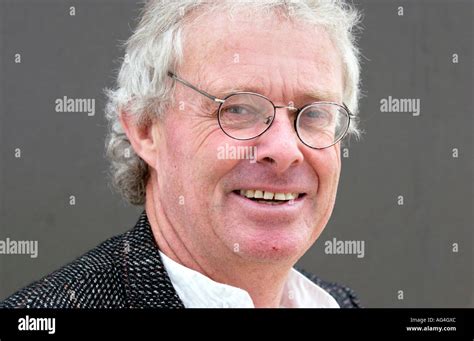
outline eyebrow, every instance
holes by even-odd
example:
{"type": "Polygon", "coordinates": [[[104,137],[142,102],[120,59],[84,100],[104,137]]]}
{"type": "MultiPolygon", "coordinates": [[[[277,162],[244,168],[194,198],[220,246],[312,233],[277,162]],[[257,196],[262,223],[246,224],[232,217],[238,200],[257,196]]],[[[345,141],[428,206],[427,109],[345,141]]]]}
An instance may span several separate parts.
{"type": "MultiPolygon", "coordinates": [[[[322,89],[315,88],[300,92],[293,100],[295,102],[305,103],[312,102],[339,102],[340,95],[334,92],[322,89]]],[[[212,88],[209,93],[217,97],[222,99],[231,94],[238,92],[251,92],[264,95],[264,96],[268,97],[271,101],[276,102],[276,99],[268,95],[267,90],[263,86],[255,85],[243,85],[241,86],[237,86],[230,88],[216,88],[212,88]]]]}
{"type": "Polygon", "coordinates": [[[335,92],[329,91],[330,90],[318,89],[314,89],[303,93],[302,97],[315,99],[315,101],[338,102],[339,101],[340,95],[335,92]]]}

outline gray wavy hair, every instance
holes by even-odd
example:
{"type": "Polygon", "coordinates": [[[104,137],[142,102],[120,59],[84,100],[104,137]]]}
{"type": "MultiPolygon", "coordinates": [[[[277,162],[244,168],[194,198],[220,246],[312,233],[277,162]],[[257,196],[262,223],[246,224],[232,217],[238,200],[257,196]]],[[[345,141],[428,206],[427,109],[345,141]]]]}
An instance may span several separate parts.
{"type": "MultiPolygon", "coordinates": [[[[133,34],[125,44],[126,52],[117,79],[117,88],[105,90],[108,98],[106,109],[106,117],[109,123],[109,132],[106,144],[106,152],[111,164],[111,174],[113,186],[133,205],[143,205],[145,201],[145,189],[149,176],[148,166],[133,150],[120,122],[120,113],[125,112],[133,118],[136,124],[149,124],[154,117],[159,117],[165,113],[173,98],[173,86],[171,80],[167,79],[167,71],[178,67],[182,59],[183,31],[186,26],[196,21],[198,17],[191,13],[215,13],[232,15],[238,9],[251,8],[253,13],[265,16],[280,14],[291,20],[300,21],[325,27],[342,58],[344,69],[344,87],[343,100],[353,114],[357,115],[358,109],[360,68],[359,63],[359,53],[356,43],[356,34],[360,19],[360,14],[354,7],[341,0],[255,0],[251,1],[221,0],[174,0],[170,1],[152,0],[146,3],[142,10],[141,19],[133,34]]],[[[358,120],[352,120],[348,135],[359,137],[358,120]]]]}

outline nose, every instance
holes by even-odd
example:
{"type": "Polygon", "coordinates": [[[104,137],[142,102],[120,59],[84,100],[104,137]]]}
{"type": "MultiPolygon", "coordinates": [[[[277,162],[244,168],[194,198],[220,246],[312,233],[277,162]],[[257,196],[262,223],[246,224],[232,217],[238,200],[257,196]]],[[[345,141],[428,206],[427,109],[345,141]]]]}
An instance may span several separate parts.
{"type": "Polygon", "coordinates": [[[293,123],[288,114],[288,110],[280,108],[275,116],[274,121],[268,130],[257,139],[257,162],[271,165],[276,173],[281,174],[291,167],[302,163],[305,158],[301,150],[303,145],[297,136],[293,123]]]}

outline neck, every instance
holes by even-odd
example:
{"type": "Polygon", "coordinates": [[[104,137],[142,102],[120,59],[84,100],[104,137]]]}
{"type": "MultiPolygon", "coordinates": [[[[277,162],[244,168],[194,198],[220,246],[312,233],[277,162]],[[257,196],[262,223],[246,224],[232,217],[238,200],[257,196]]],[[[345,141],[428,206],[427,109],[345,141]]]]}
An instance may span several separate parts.
{"type": "Polygon", "coordinates": [[[156,189],[156,178],[153,174],[148,181],[146,192],[146,202],[145,206],[149,222],[155,239],[161,251],[174,261],[193,270],[197,271],[215,281],[243,289],[247,291],[252,299],[255,307],[279,307],[286,279],[293,264],[277,265],[266,263],[260,263],[250,262],[245,260],[221,246],[216,246],[211,253],[201,250],[194,249],[192,245],[188,245],[180,235],[179,231],[184,231],[175,226],[178,219],[173,220],[169,218],[159,200],[156,189]]]}

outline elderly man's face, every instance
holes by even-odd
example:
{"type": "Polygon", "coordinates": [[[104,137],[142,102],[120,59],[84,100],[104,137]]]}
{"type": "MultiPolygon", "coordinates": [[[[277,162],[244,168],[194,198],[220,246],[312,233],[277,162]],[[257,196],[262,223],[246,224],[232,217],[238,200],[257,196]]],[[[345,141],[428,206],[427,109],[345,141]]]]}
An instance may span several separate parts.
{"type": "MultiPolygon", "coordinates": [[[[161,141],[157,151],[156,161],[158,200],[160,200],[164,213],[189,251],[203,257],[228,259],[234,257],[253,262],[294,262],[303,255],[323,230],[333,209],[340,171],[339,144],[323,150],[312,150],[298,139],[294,127],[295,113],[285,109],[277,109],[275,121],[266,133],[253,140],[239,141],[226,136],[220,128],[215,113],[219,105],[177,82],[175,97],[175,104],[157,126],[161,141]],[[240,190],[258,190],[276,193],[299,193],[298,200],[277,204],[251,200],[240,195],[240,190]],[[246,159],[219,159],[219,151],[245,146],[256,148],[256,163],[246,159]]],[[[320,99],[342,103],[343,75],[340,57],[325,31],[312,27],[280,20],[262,21],[257,26],[255,20],[239,19],[232,21],[223,15],[219,18],[200,18],[200,24],[186,33],[184,62],[176,71],[180,77],[214,95],[222,97],[234,90],[258,92],[268,97],[277,105],[288,105],[291,100],[297,108],[320,99]],[[320,98],[312,98],[308,93],[326,94],[320,98]]]]}

